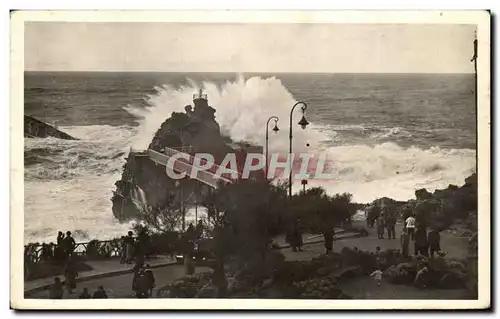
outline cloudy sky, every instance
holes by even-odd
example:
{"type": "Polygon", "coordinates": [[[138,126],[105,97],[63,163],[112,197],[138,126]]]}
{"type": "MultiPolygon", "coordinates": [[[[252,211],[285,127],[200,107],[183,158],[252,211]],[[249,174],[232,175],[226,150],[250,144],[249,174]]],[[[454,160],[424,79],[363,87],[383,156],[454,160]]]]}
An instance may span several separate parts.
{"type": "Polygon", "coordinates": [[[473,73],[473,65],[469,61],[473,52],[474,25],[421,25],[401,24],[397,25],[325,24],[210,24],[176,23],[92,23],[30,22],[25,24],[25,70],[32,71],[161,71],[184,72],[295,72],[356,73],[473,73]]]}

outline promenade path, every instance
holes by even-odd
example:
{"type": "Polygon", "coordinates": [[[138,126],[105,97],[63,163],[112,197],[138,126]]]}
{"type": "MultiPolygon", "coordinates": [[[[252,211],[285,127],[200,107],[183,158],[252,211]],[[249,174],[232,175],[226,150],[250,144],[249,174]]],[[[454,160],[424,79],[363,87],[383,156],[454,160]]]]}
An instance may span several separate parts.
{"type": "MultiPolygon", "coordinates": [[[[134,264],[120,264],[117,257],[112,259],[97,261],[87,261],[86,263],[91,266],[93,270],[81,272],[79,276],[78,288],[77,291],[81,291],[81,287],[96,288],[101,284],[104,285],[107,291],[111,293],[115,297],[130,297],[132,277],[131,270],[134,264]],[[124,288],[126,293],[121,292],[124,288]]],[[[166,256],[156,256],[156,258],[146,261],[153,269],[158,286],[165,284],[183,276],[184,269],[182,265],[176,265],[176,261],[172,257],[166,256]]],[[[39,279],[25,282],[25,296],[31,298],[42,298],[48,296],[47,286],[53,283],[53,277],[39,279]]],[[[304,234],[303,237],[304,244],[311,244],[324,241],[321,235],[304,234]]],[[[280,248],[285,249],[289,247],[285,242],[284,236],[278,236],[273,240],[280,248]]],[[[356,234],[337,229],[339,239],[356,236],[356,234]]],[[[201,271],[207,271],[208,268],[200,267],[201,271]]],[[[72,299],[76,296],[68,296],[72,299]]],[[[65,279],[62,275],[60,279],[65,279]]]]}
{"type": "MultiPolygon", "coordinates": [[[[467,294],[465,290],[422,290],[408,286],[392,285],[385,282],[381,289],[375,286],[369,278],[361,277],[347,283],[342,288],[348,294],[356,298],[383,299],[393,298],[400,299],[415,299],[453,299],[466,298],[467,294]]],[[[133,298],[131,286],[133,273],[122,273],[131,269],[133,265],[119,264],[118,260],[100,261],[92,265],[97,267],[91,272],[98,272],[97,268],[103,271],[107,268],[110,272],[119,271],[124,271],[116,275],[101,275],[97,274],[98,278],[85,280],[79,283],[75,292],[80,293],[85,286],[91,293],[95,291],[99,285],[103,285],[110,298],[133,298]]],[[[361,250],[374,251],[378,245],[382,250],[391,248],[396,249],[400,248],[399,234],[403,225],[397,224],[396,229],[397,239],[378,239],[375,228],[369,230],[369,236],[356,238],[353,233],[338,233],[334,247],[334,251],[338,252],[345,247],[356,247],[361,250]]],[[[309,260],[323,253],[324,249],[322,236],[306,234],[304,238],[303,252],[292,252],[284,242],[284,237],[274,239],[282,248],[282,252],[287,260],[309,260]]],[[[184,273],[183,265],[178,265],[172,260],[165,256],[148,262],[153,268],[156,281],[156,286],[160,287],[182,277],[184,273]]],[[[450,257],[457,258],[466,257],[468,237],[458,237],[445,233],[441,233],[441,245],[450,257]]],[[[38,298],[43,299],[48,298],[48,290],[42,290],[26,295],[26,298],[38,298]]],[[[197,267],[195,272],[203,272],[211,270],[206,267],[197,267]]],[[[77,298],[78,294],[69,295],[65,292],[64,298],[77,298]]],[[[51,283],[53,278],[42,279],[46,282],[51,283]]],[[[87,272],[80,274],[87,277],[87,272]]],[[[413,246],[409,250],[413,254],[413,246]]],[[[26,286],[25,291],[30,288],[26,286]]]]}
{"type": "MultiPolygon", "coordinates": [[[[93,278],[97,278],[111,274],[122,274],[131,270],[134,264],[122,264],[118,261],[121,259],[118,257],[104,260],[86,261],[85,263],[93,268],[92,270],[79,272],[79,279],[93,278]]],[[[25,281],[23,290],[28,291],[49,285],[53,283],[55,277],[51,276],[51,277],[37,279],[35,280],[25,281]]],[[[169,256],[156,256],[153,258],[145,262],[152,266],[151,267],[155,268],[175,263],[175,260],[169,256]]],[[[64,279],[61,273],[61,279],[64,279]]]]}

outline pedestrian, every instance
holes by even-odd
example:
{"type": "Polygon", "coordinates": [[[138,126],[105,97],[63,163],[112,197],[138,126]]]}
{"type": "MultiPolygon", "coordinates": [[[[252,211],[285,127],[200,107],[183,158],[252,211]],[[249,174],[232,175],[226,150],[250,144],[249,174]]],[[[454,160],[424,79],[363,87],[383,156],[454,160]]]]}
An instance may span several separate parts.
{"type": "Polygon", "coordinates": [[[302,242],[302,235],[297,224],[297,222],[294,222],[290,227],[287,232],[286,237],[286,241],[291,247],[293,252],[299,251],[303,251],[301,250],[302,242]]]}
{"type": "Polygon", "coordinates": [[[121,236],[120,245],[121,243],[121,253],[120,264],[122,264],[126,262],[127,255],[126,254],[126,241],[125,236],[121,236]]]}
{"type": "Polygon", "coordinates": [[[74,289],[76,288],[76,279],[78,276],[75,265],[73,261],[74,260],[69,259],[66,264],[65,271],[64,269],[65,278],[65,282],[68,292],[68,294],[72,294],[74,289]]]}
{"type": "Polygon", "coordinates": [[[62,299],[64,293],[63,290],[63,286],[59,277],[55,277],[54,279],[54,283],[49,287],[49,298],[52,299],[62,299]]]}
{"type": "Polygon", "coordinates": [[[393,212],[387,212],[386,215],[386,226],[388,235],[388,239],[395,239],[395,230],[396,218],[393,212]]]}
{"type": "Polygon", "coordinates": [[[381,270],[377,269],[371,273],[370,276],[374,279],[377,284],[378,288],[379,287],[381,286],[381,282],[383,273],[381,270]]]}
{"type": "Polygon", "coordinates": [[[54,252],[54,256],[57,262],[61,264],[63,263],[65,257],[64,254],[65,254],[64,249],[64,235],[62,231],[59,231],[58,233],[57,240],[57,244],[54,252]]]}
{"type": "Polygon", "coordinates": [[[377,225],[377,229],[378,239],[384,239],[384,231],[385,227],[384,222],[384,218],[381,214],[376,220],[377,225]]]}
{"type": "Polygon", "coordinates": [[[64,239],[65,255],[66,260],[70,258],[71,257],[76,246],[76,243],[74,239],[71,235],[71,231],[67,231],[64,239]]]}
{"type": "Polygon", "coordinates": [[[425,228],[420,228],[416,230],[415,235],[415,255],[418,256],[419,254],[423,256],[428,257],[428,245],[427,232],[425,228]]]}
{"type": "Polygon", "coordinates": [[[400,236],[402,251],[402,253],[404,257],[408,257],[409,255],[409,245],[410,239],[407,229],[403,228],[403,229],[400,236]]]}
{"type": "Polygon", "coordinates": [[[107,299],[108,297],[105,290],[104,289],[102,285],[101,284],[93,295],[93,299],[107,299]]]}
{"type": "Polygon", "coordinates": [[[150,289],[149,284],[149,279],[145,271],[145,268],[141,268],[138,272],[136,277],[135,292],[137,298],[148,298],[149,296],[150,289]]]}
{"type": "Polygon", "coordinates": [[[410,240],[414,241],[415,239],[415,219],[412,214],[405,220],[405,226],[407,230],[409,237],[410,235],[410,240]]]}
{"type": "Polygon", "coordinates": [[[194,255],[195,251],[195,244],[192,240],[188,240],[185,245],[184,260],[184,267],[185,275],[190,275],[194,274],[195,270],[195,264],[193,260],[194,255]]]}
{"type": "Polygon", "coordinates": [[[85,287],[82,292],[79,296],[79,299],[91,299],[91,296],[88,290],[89,289],[85,287]]]}
{"type": "Polygon", "coordinates": [[[325,250],[325,254],[327,254],[327,255],[331,253],[333,249],[334,233],[334,229],[329,223],[325,223],[325,226],[323,230],[324,242],[325,250]]]}
{"type": "Polygon", "coordinates": [[[133,261],[135,246],[134,248],[135,243],[132,231],[128,231],[128,233],[125,239],[125,253],[126,257],[125,258],[125,262],[128,264],[132,263],[132,259],[133,261]]]}
{"type": "Polygon", "coordinates": [[[297,250],[300,252],[302,252],[301,246],[303,245],[302,233],[300,223],[300,219],[298,219],[296,225],[295,223],[294,232],[294,236],[296,244],[297,250]]]}
{"type": "Polygon", "coordinates": [[[144,272],[146,276],[148,284],[148,288],[149,288],[148,292],[149,296],[152,296],[152,292],[154,287],[155,287],[155,278],[151,268],[149,264],[147,264],[144,270],[144,272]]]}
{"type": "Polygon", "coordinates": [[[440,245],[440,236],[439,232],[436,228],[432,228],[432,229],[428,236],[429,247],[430,253],[430,257],[433,258],[435,253],[437,253],[441,250],[440,245]]]}

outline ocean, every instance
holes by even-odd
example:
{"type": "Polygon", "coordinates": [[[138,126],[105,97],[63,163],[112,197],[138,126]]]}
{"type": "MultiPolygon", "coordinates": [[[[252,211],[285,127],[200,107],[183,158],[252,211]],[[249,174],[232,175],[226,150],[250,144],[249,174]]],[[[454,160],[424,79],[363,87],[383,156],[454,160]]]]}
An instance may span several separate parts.
{"type": "MultiPolygon", "coordinates": [[[[120,224],[113,217],[110,199],[130,148],[145,149],[161,124],[174,111],[183,111],[185,106],[192,103],[192,97],[201,86],[208,95],[209,104],[216,109],[216,118],[223,133],[238,141],[248,141],[262,145],[265,137],[265,123],[271,115],[279,116],[280,133],[270,135],[270,152],[288,152],[289,111],[296,101],[305,101],[308,105],[306,116],[311,125],[303,131],[297,124],[294,128],[294,151],[326,152],[333,164],[334,180],[310,182],[309,186],[323,186],[330,194],[350,192],[356,202],[369,202],[381,196],[401,200],[414,199],[414,191],[419,188],[433,190],[453,184],[460,185],[476,169],[476,119],[474,97],[474,79],[472,74],[427,75],[411,74],[251,74],[195,73],[67,73],[25,72],[25,113],[46,122],[79,139],[75,141],[24,138],[25,220],[25,243],[54,241],[58,231],[72,230],[77,240],[102,239],[123,235],[129,228],[129,224],[120,224]]],[[[301,113],[298,107],[294,114],[294,124],[300,120],[301,113]]]]}

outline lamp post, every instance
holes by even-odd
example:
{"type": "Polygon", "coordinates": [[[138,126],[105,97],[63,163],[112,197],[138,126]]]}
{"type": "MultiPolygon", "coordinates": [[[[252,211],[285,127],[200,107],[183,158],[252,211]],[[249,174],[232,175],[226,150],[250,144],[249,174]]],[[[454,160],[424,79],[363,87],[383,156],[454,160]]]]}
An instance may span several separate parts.
{"type": "MultiPolygon", "coordinates": [[[[186,218],[184,203],[184,194],[183,187],[180,181],[178,180],[175,182],[176,186],[180,188],[180,208],[182,216],[182,230],[184,233],[185,229],[186,218]]],[[[185,125],[179,129],[180,133],[181,147],[181,152],[184,152],[185,143],[184,142],[184,132],[185,128],[189,125],[185,125]]]]}
{"type": "Polygon", "coordinates": [[[179,181],[177,181],[175,182],[176,186],[180,188],[180,208],[182,216],[182,232],[186,231],[185,230],[185,217],[184,200],[183,187],[179,181]]]}
{"type": "MultiPolygon", "coordinates": [[[[301,108],[303,115],[301,119],[298,123],[302,128],[303,129],[305,129],[309,123],[306,119],[305,116],[305,111],[307,108],[307,104],[304,102],[298,101],[300,102],[295,103],[291,110],[290,114],[289,133],[289,152],[290,156],[292,153],[292,141],[293,137],[292,130],[293,112],[296,106],[300,104],[302,105],[301,108]]],[[[293,160],[290,164],[289,181],[289,197],[291,200],[292,196],[292,176],[293,160]]]]}
{"type": "Polygon", "coordinates": [[[301,184],[302,182],[303,189],[304,194],[306,190],[306,185],[308,184],[308,180],[306,179],[302,179],[301,184]]]}
{"type": "Polygon", "coordinates": [[[266,181],[268,178],[268,155],[269,127],[269,122],[272,120],[276,121],[275,122],[275,124],[272,130],[276,133],[280,130],[279,129],[277,126],[277,121],[278,123],[279,119],[277,116],[272,116],[267,120],[266,127],[266,148],[265,152],[266,156],[265,167],[265,175],[266,181]]]}

